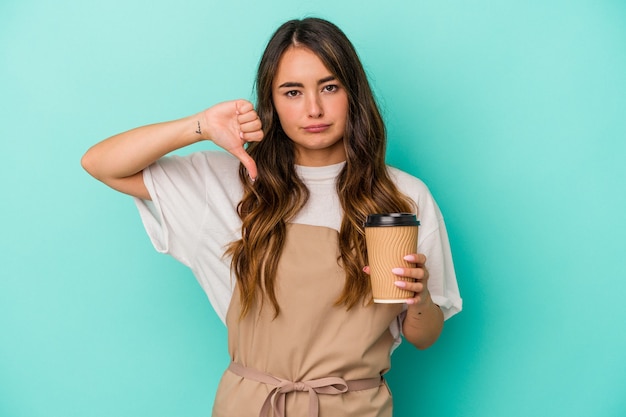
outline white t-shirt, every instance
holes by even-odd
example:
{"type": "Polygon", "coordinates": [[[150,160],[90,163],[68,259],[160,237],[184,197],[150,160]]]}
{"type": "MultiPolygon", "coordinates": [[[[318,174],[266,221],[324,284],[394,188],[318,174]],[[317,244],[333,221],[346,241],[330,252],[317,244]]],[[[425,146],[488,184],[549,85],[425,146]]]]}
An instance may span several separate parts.
{"type": "MultiPolygon", "coordinates": [[[[144,170],[144,181],[153,201],[135,200],[145,228],[156,250],[170,255],[190,268],[205,292],[217,314],[223,322],[232,296],[235,280],[230,271],[230,258],[223,256],[228,243],[240,238],[241,224],[236,208],[242,197],[243,189],[238,176],[239,160],[224,151],[195,152],[186,156],[169,156],[163,158],[144,170]]],[[[388,167],[391,177],[401,192],[412,198],[418,208],[418,218],[421,222],[418,243],[419,252],[426,255],[429,274],[428,287],[434,302],[440,306],[446,319],[461,311],[462,305],[455,274],[447,233],[441,212],[425,184],[418,179],[397,169],[388,167]]],[[[292,221],[294,223],[328,227],[339,231],[343,214],[335,187],[335,180],[345,163],[321,167],[296,166],[297,172],[309,190],[310,196],[306,205],[292,221]]],[[[400,339],[401,317],[389,327],[399,344],[400,339]]]]}

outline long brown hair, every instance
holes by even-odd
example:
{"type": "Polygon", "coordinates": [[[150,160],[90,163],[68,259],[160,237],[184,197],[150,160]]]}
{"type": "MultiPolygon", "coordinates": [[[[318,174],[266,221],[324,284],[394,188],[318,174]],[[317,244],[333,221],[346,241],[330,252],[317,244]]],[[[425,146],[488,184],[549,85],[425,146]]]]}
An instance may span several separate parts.
{"type": "Polygon", "coordinates": [[[355,49],[344,33],[334,24],[318,18],[307,18],[302,20],[291,20],[280,26],[271,38],[260,61],[256,79],[257,111],[263,126],[265,137],[261,142],[250,143],[246,149],[257,164],[258,176],[255,182],[250,182],[244,167],[240,167],[240,178],[244,188],[244,195],[238,206],[238,213],[242,221],[242,238],[232,243],[226,253],[232,255],[232,267],[238,283],[242,307],[241,317],[245,316],[260,293],[268,298],[278,316],[280,309],[275,293],[275,278],[278,262],[286,238],[286,225],[306,203],[309,192],[294,170],[295,156],[293,144],[282,129],[272,101],[272,86],[280,58],[287,48],[294,46],[306,47],[316,54],[347,91],[349,106],[343,142],[346,154],[346,163],[336,181],[338,194],[344,214],[339,234],[340,261],[346,273],[344,289],[336,303],[350,309],[360,300],[367,300],[370,293],[369,279],[361,269],[368,264],[363,225],[367,215],[372,213],[412,211],[413,207],[411,200],[399,192],[389,176],[385,162],[386,130],[366,75],[355,49]]]}

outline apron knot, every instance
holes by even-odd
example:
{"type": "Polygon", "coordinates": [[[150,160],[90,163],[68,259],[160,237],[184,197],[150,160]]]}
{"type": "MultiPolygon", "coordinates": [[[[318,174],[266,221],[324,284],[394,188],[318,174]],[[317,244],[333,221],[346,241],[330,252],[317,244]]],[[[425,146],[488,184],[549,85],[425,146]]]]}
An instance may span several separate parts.
{"type": "Polygon", "coordinates": [[[296,391],[309,392],[309,417],[319,417],[319,403],[318,394],[336,395],[351,391],[361,390],[375,388],[381,385],[382,381],[382,377],[373,378],[351,381],[347,381],[342,378],[336,377],[326,377],[317,379],[302,381],[290,381],[275,377],[252,368],[246,367],[238,363],[232,362],[229,367],[230,371],[244,378],[274,386],[266,398],[260,410],[259,417],[286,417],[285,407],[286,399],[286,394],[296,391]]]}
{"type": "Polygon", "coordinates": [[[307,391],[308,389],[308,387],[306,383],[304,382],[294,382],[293,385],[293,390],[296,391],[307,391]]]}

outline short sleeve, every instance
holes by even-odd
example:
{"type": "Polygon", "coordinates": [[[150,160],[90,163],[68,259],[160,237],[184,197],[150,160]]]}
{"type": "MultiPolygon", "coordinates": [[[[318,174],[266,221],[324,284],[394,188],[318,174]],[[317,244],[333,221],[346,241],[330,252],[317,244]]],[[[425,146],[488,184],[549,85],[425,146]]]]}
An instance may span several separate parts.
{"type": "Polygon", "coordinates": [[[162,158],[144,170],[143,178],[152,200],[134,199],[145,229],[153,245],[158,252],[170,255],[190,268],[221,320],[224,321],[233,290],[229,258],[224,255],[228,244],[237,239],[240,234],[241,223],[236,208],[243,192],[238,175],[239,161],[231,155],[224,152],[206,151],[183,156],[170,156],[162,158]]]}
{"type": "MultiPolygon", "coordinates": [[[[418,242],[418,251],[425,254],[427,259],[426,264],[429,273],[428,288],[434,303],[440,306],[446,320],[462,310],[462,304],[452,257],[450,245],[446,228],[443,218],[439,217],[437,221],[438,227],[427,235],[420,244],[418,242]]],[[[434,201],[435,210],[439,210],[434,201]]]]}
{"type": "Polygon", "coordinates": [[[135,199],[142,221],[154,247],[159,252],[169,254],[187,266],[191,266],[191,262],[200,234],[201,227],[207,207],[206,200],[206,186],[202,158],[202,154],[192,154],[184,157],[178,156],[171,156],[163,158],[143,170],[143,178],[152,200],[150,201],[135,199]]]}
{"type": "Polygon", "coordinates": [[[399,170],[391,168],[391,173],[401,191],[411,198],[417,206],[417,215],[420,222],[418,237],[418,252],[423,254],[427,257],[426,266],[429,272],[428,289],[434,302],[441,307],[445,319],[448,319],[462,310],[462,300],[459,290],[447,231],[443,216],[435,200],[427,187],[422,181],[399,170]]]}

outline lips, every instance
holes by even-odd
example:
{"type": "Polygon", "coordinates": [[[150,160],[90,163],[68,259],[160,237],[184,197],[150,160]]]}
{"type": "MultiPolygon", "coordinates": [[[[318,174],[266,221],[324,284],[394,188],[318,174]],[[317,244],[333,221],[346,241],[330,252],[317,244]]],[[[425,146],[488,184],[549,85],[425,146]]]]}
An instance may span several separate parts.
{"type": "Polygon", "coordinates": [[[331,126],[328,124],[315,124],[317,125],[312,125],[306,126],[303,128],[306,132],[313,133],[320,133],[328,129],[331,126]]]}

